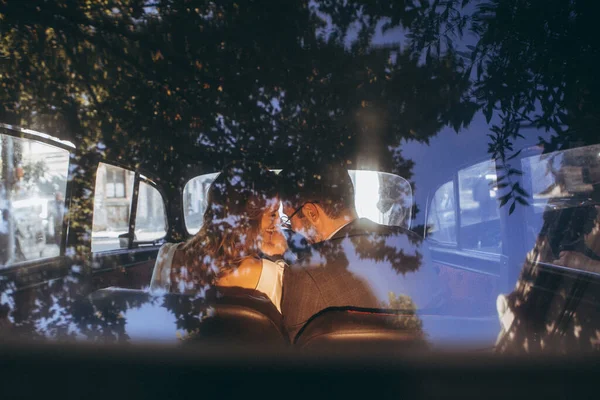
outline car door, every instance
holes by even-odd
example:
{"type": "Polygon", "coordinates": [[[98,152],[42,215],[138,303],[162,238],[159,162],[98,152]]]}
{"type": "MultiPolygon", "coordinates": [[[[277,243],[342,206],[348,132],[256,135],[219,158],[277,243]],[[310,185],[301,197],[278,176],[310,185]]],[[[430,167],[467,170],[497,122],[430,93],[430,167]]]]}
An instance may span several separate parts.
{"type": "Polygon", "coordinates": [[[496,163],[492,160],[487,160],[482,162],[462,168],[437,187],[429,198],[427,212],[427,231],[426,238],[431,250],[432,259],[451,295],[450,312],[455,315],[484,316],[495,314],[495,306],[497,295],[507,288],[503,287],[506,265],[506,258],[503,252],[503,226],[497,200],[498,192],[497,186],[496,163]]]}
{"type": "Polygon", "coordinates": [[[93,285],[95,289],[113,286],[134,289],[141,289],[149,285],[154,264],[160,247],[164,242],[167,231],[167,223],[165,199],[156,183],[147,176],[113,163],[100,162],[97,169],[94,196],[94,208],[91,244],[93,275],[93,285]]]}

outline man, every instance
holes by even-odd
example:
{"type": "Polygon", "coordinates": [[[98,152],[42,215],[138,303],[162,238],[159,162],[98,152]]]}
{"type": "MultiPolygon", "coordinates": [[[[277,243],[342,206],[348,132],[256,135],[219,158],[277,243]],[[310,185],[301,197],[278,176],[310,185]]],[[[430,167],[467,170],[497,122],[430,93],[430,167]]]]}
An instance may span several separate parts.
{"type": "MultiPolygon", "coordinates": [[[[283,170],[280,174],[281,192],[285,222],[291,230],[305,238],[310,244],[300,249],[298,259],[284,274],[282,309],[285,325],[292,340],[311,317],[325,308],[339,306],[349,306],[369,308],[389,308],[396,295],[409,296],[419,308],[439,305],[439,287],[437,277],[427,263],[427,253],[419,236],[402,228],[377,224],[365,218],[358,218],[354,204],[354,188],[347,169],[341,165],[329,164],[313,164],[297,169],[283,170]]],[[[298,248],[297,240],[291,240],[290,249],[298,248]]]]}

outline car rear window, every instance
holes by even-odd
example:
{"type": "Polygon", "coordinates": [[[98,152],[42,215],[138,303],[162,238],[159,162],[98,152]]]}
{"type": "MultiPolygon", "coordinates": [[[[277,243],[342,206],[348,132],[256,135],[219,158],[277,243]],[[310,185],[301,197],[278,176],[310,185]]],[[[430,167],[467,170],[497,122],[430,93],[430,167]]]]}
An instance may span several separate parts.
{"type": "MultiPolygon", "coordinates": [[[[409,229],[411,225],[413,201],[413,194],[411,184],[401,176],[385,172],[364,170],[348,170],[355,188],[355,204],[358,215],[384,225],[397,226],[409,229]]],[[[197,176],[188,181],[184,189],[183,196],[184,212],[186,228],[191,235],[198,232],[202,224],[203,216],[206,206],[206,196],[211,183],[217,177],[218,173],[211,173],[197,176]]]]}

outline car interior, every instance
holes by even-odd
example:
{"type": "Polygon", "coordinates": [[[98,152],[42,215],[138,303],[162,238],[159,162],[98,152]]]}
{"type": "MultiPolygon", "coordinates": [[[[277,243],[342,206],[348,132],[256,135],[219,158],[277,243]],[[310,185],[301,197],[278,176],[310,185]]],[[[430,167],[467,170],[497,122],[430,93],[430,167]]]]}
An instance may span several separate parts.
{"type": "MultiPolygon", "coordinates": [[[[76,207],[75,193],[85,191],[94,194],[93,223],[83,235],[77,235],[72,227],[80,216],[75,213],[58,229],[65,239],[59,246],[59,255],[48,257],[35,256],[1,272],[14,291],[14,322],[36,311],[36,298],[51,296],[57,286],[72,294],[74,303],[82,302],[100,312],[111,309],[106,305],[152,303],[154,307],[200,307],[212,311],[194,322],[197,326],[193,341],[228,340],[257,342],[268,341],[303,348],[361,347],[367,345],[385,348],[394,341],[409,349],[423,339],[411,324],[398,321],[414,319],[415,310],[357,309],[326,309],[311,318],[295,337],[289,339],[283,327],[281,314],[258,293],[233,293],[219,287],[219,296],[203,296],[201,307],[192,295],[167,294],[163,301],[151,300],[148,289],[159,248],[163,243],[184,241],[199,229],[207,187],[215,176],[215,168],[200,167],[187,169],[181,176],[161,176],[159,172],[98,158],[88,165],[96,181],[73,181],[63,189],[66,203],[76,207]],[[67,248],[83,248],[91,257],[91,274],[84,274],[77,258],[67,255],[67,248]]],[[[470,209],[470,204],[479,204],[473,199],[451,197],[456,195],[443,180],[413,197],[406,179],[388,172],[351,171],[354,185],[365,185],[361,189],[368,191],[379,175],[391,181],[403,195],[398,207],[410,210],[413,204],[421,204],[427,211],[427,219],[433,229],[417,232],[429,244],[436,269],[446,283],[450,299],[441,310],[418,310],[418,320],[428,326],[445,326],[442,320],[452,317],[454,326],[478,324],[480,330],[490,332],[487,337],[496,338],[499,328],[496,300],[498,293],[507,293],[520,272],[520,265],[511,264],[510,256],[525,253],[528,247],[518,238],[527,234],[515,230],[515,224],[506,232],[503,210],[470,209]],[[464,228],[457,229],[456,220],[469,221],[464,228]],[[456,215],[456,206],[459,202],[467,207],[456,215]],[[505,251],[511,247],[519,251],[505,251]]],[[[544,292],[566,287],[574,290],[582,285],[597,284],[592,275],[548,267],[547,260],[539,259],[540,276],[535,276],[534,293],[539,287],[541,299],[544,292]]],[[[457,171],[451,181],[456,186],[488,185],[496,179],[492,163],[484,162],[457,171]],[[477,182],[477,175],[486,178],[477,182]]],[[[72,146],[42,135],[5,127],[3,133],[76,154],[72,146]]],[[[393,220],[378,208],[380,200],[356,198],[359,212],[386,224],[393,220]]],[[[551,240],[552,254],[558,254],[565,240],[551,240]]],[[[556,213],[559,218],[573,208],[563,205],[556,213]]],[[[405,228],[410,228],[410,218],[394,220],[405,228]]],[[[485,345],[477,343],[477,348],[494,349],[492,339],[485,345]]],[[[544,213],[544,218],[553,221],[553,213],[544,213]]]]}
{"type": "Polygon", "coordinates": [[[217,1],[195,0],[0,0],[0,398],[126,398],[233,397],[338,398],[597,398],[600,341],[600,86],[595,67],[600,61],[595,2],[588,0],[355,0],[217,1]]]}

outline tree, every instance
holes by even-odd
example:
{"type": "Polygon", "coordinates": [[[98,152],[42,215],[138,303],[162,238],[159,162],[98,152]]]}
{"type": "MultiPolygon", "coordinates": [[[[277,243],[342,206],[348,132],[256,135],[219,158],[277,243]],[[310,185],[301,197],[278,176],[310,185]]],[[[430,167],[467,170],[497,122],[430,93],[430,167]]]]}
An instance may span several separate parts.
{"type": "Polygon", "coordinates": [[[91,147],[101,142],[109,152],[128,150],[131,154],[117,156],[160,165],[166,149],[169,159],[202,151],[205,162],[218,164],[224,158],[248,157],[255,151],[267,158],[283,153],[294,155],[293,148],[300,150],[326,148],[341,157],[352,158],[354,150],[368,138],[379,137],[377,150],[387,155],[389,165],[394,161],[386,148],[407,137],[425,141],[450,122],[458,129],[471,119],[475,107],[462,96],[470,84],[460,73],[463,64],[454,54],[441,54],[423,65],[410,51],[396,48],[372,48],[368,39],[380,19],[407,20],[405,8],[374,8],[378,14],[363,22],[356,42],[348,48],[341,33],[323,39],[315,33],[325,25],[315,12],[330,13],[338,31],[346,30],[350,21],[364,19],[357,13],[363,6],[359,0],[339,9],[317,2],[312,9],[306,1],[285,2],[270,10],[271,2],[249,2],[161,1],[145,9],[142,1],[115,0],[106,2],[87,1],[6,3],[2,5],[4,72],[3,119],[14,113],[24,123],[41,122],[38,114],[55,115],[66,130],[91,147]],[[139,149],[153,149],[158,159],[145,160],[139,149]]]}

